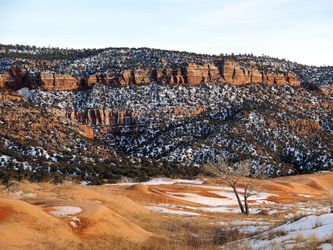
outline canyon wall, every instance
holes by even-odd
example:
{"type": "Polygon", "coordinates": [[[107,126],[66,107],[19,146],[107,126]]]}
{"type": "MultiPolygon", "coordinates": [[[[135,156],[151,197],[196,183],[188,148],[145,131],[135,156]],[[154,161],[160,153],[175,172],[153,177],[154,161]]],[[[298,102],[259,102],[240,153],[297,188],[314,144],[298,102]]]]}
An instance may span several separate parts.
{"type": "MultiPolygon", "coordinates": [[[[146,114],[141,113],[137,113],[126,109],[122,110],[102,109],[87,109],[82,111],[74,111],[61,114],[57,114],[60,116],[64,116],[73,121],[76,121],[82,124],[89,125],[89,126],[94,125],[112,126],[115,125],[132,125],[140,123],[140,119],[146,114]]],[[[183,108],[174,108],[164,111],[164,114],[175,115],[182,115],[186,117],[192,117],[200,114],[207,111],[207,107],[200,107],[190,110],[183,108]]]]}
{"type": "Polygon", "coordinates": [[[88,110],[80,111],[76,111],[69,113],[65,114],[67,115],[65,116],[71,120],[77,121],[83,124],[92,125],[105,125],[109,126],[114,125],[128,125],[136,123],[138,119],[137,118],[138,114],[125,110],[120,111],[118,110],[96,109],[86,109],[88,110]]]}
{"type": "Polygon", "coordinates": [[[223,84],[228,83],[234,85],[242,85],[250,83],[261,83],[271,85],[281,86],[287,84],[293,86],[300,86],[300,82],[293,72],[277,73],[264,73],[255,68],[249,69],[242,69],[237,62],[230,60],[222,60],[217,64],[209,63],[202,65],[188,63],[184,68],[173,69],[169,68],[156,70],[126,70],[119,73],[106,73],[108,74],[97,73],[96,75],[90,76],[86,79],[82,78],[76,78],[68,74],[63,75],[46,72],[30,73],[25,69],[15,65],[9,70],[0,76],[0,87],[6,87],[16,90],[23,87],[34,88],[38,88],[44,90],[62,91],[69,90],[85,89],[97,83],[113,86],[140,85],[155,82],[162,84],[194,86],[202,84],[212,83],[223,84]]]}

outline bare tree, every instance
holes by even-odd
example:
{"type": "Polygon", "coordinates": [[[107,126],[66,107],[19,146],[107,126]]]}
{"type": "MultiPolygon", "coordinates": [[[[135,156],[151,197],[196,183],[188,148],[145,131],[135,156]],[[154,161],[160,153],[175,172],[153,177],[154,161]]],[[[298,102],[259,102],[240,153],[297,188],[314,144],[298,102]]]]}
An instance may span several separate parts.
{"type": "Polygon", "coordinates": [[[217,176],[217,177],[221,178],[223,183],[231,187],[236,197],[239,206],[242,213],[248,215],[249,213],[248,198],[259,193],[260,191],[257,187],[259,181],[266,177],[265,172],[265,167],[260,167],[252,168],[252,161],[247,160],[236,164],[230,164],[224,159],[219,159],[217,163],[213,163],[211,162],[205,165],[206,171],[217,176]],[[240,185],[243,189],[241,193],[239,189],[240,185]],[[241,195],[244,198],[242,203],[241,195]]]}

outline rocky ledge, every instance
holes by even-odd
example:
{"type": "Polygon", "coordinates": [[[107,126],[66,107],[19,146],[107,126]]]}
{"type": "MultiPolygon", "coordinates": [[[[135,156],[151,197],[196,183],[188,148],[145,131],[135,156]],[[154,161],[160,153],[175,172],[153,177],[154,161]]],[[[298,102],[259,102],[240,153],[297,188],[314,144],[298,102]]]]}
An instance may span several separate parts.
{"type": "Polygon", "coordinates": [[[46,72],[31,73],[25,69],[19,66],[13,65],[11,69],[0,75],[0,86],[5,87],[5,86],[15,90],[25,87],[32,89],[36,88],[44,90],[60,91],[71,90],[75,90],[88,88],[97,83],[118,87],[129,85],[141,85],[148,84],[155,82],[162,84],[193,86],[210,83],[223,84],[228,83],[234,85],[242,85],[250,83],[261,83],[269,85],[280,86],[286,85],[295,86],[301,86],[298,77],[292,72],[275,73],[267,72],[261,72],[256,68],[241,68],[237,62],[229,59],[225,59],[215,63],[207,63],[203,65],[188,63],[183,68],[173,69],[169,68],[154,70],[149,69],[139,70],[124,70],[119,73],[115,72],[106,73],[106,74],[99,73],[91,75],[86,78],[77,78],[67,74],[62,75],[46,72]]]}

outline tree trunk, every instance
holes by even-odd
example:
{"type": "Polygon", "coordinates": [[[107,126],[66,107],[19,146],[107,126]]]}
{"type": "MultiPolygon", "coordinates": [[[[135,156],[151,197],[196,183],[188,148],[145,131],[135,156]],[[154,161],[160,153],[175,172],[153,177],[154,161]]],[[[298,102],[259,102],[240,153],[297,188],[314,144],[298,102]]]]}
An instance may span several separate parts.
{"type": "Polygon", "coordinates": [[[245,210],[245,214],[248,215],[249,214],[249,210],[247,198],[248,197],[244,196],[244,202],[245,210]]]}
{"type": "Polygon", "coordinates": [[[236,191],[236,187],[232,187],[238,202],[241,212],[241,213],[245,214],[244,208],[240,198],[237,189],[236,191]]]}

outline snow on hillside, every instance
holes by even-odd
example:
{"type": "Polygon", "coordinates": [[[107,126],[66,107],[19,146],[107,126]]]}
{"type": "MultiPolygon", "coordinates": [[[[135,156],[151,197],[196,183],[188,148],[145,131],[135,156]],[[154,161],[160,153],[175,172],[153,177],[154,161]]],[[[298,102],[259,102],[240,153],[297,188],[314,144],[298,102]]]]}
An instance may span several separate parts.
{"type": "MultiPolygon", "coordinates": [[[[18,45],[0,45],[0,74],[14,65],[19,65],[36,77],[41,72],[53,74],[68,74],[80,78],[108,73],[118,73],[127,70],[181,69],[188,63],[202,65],[209,62],[217,65],[224,59],[231,59],[237,62],[241,68],[250,70],[255,69],[263,73],[281,74],[292,71],[298,76],[303,86],[310,85],[306,88],[286,86],[270,86],[259,84],[253,84],[241,86],[207,84],[195,87],[185,86],[173,86],[154,83],[146,85],[115,87],[97,84],[86,90],[68,91],[42,91],[38,89],[29,90],[25,88],[18,90],[19,94],[27,98],[45,114],[49,111],[57,115],[57,119],[65,124],[74,127],[81,123],[91,127],[96,141],[102,145],[111,146],[136,159],[143,157],[158,167],[143,177],[171,174],[168,168],[191,167],[190,175],[194,175],[202,164],[222,157],[237,162],[251,158],[254,166],[265,166],[270,175],[302,174],[320,170],[329,170],[333,168],[333,156],[331,144],[333,133],[332,114],[333,96],[324,96],[321,92],[309,90],[332,83],[333,73],[332,67],[313,67],[266,56],[240,55],[207,55],[184,52],[144,48],[113,48],[80,50],[52,48],[18,45]],[[166,170],[160,172],[161,166],[166,170]]],[[[24,151],[25,156],[46,158],[55,163],[60,162],[58,157],[53,157],[43,146],[24,151]]],[[[88,151],[81,143],[76,143],[72,148],[64,147],[60,150],[78,155],[78,151],[88,151]]],[[[105,173],[105,178],[119,178],[124,175],[116,170],[105,173]]],[[[72,170],[65,170],[81,176],[87,176],[72,170]]],[[[4,108],[11,110],[7,102],[4,108]]],[[[13,124],[5,125],[12,130],[13,124]]],[[[22,151],[12,146],[11,150],[22,151]]],[[[180,170],[185,176],[188,172],[180,170]]],[[[27,139],[32,139],[27,135],[23,135],[27,139]]],[[[111,165],[107,160],[105,165],[111,165]]],[[[112,166],[119,164],[112,162],[112,166]]]]}
{"type": "Polygon", "coordinates": [[[81,118],[87,117],[88,110],[120,112],[126,111],[125,119],[130,123],[110,124],[103,124],[103,119],[85,119],[80,121],[93,127],[95,136],[117,148],[135,157],[146,157],[151,159],[189,164],[198,164],[212,160],[220,156],[230,158],[236,161],[241,158],[252,158],[255,165],[265,165],[271,174],[279,174],[281,169],[286,173],[300,173],[322,169],[329,169],[333,164],[333,158],[329,141],[332,136],[331,103],[330,99],[312,93],[302,88],[283,87],[256,85],[243,86],[219,85],[209,85],[193,87],[162,85],[154,83],[146,86],[129,86],[118,88],[97,84],[87,91],[61,91],[21,90],[22,94],[28,97],[37,106],[48,109],[59,109],[66,112],[69,117],[74,112],[82,112],[81,118]],[[198,115],[193,115],[198,110],[204,110],[198,115]],[[327,108],[322,108],[327,102],[327,108]]]}
{"type": "Polygon", "coordinates": [[[277,247],[280,249],[308,249],[309,244],[319,244],[318,249],[333,249],[332,239],[333,231],[333,214],[324,214],[320,215],[312,215],[304,217],[296,221],[287,223],[242,241],[236,243],[239,244],[245,244],[250,247],[246,249],[276,249],[277,247]]]}

